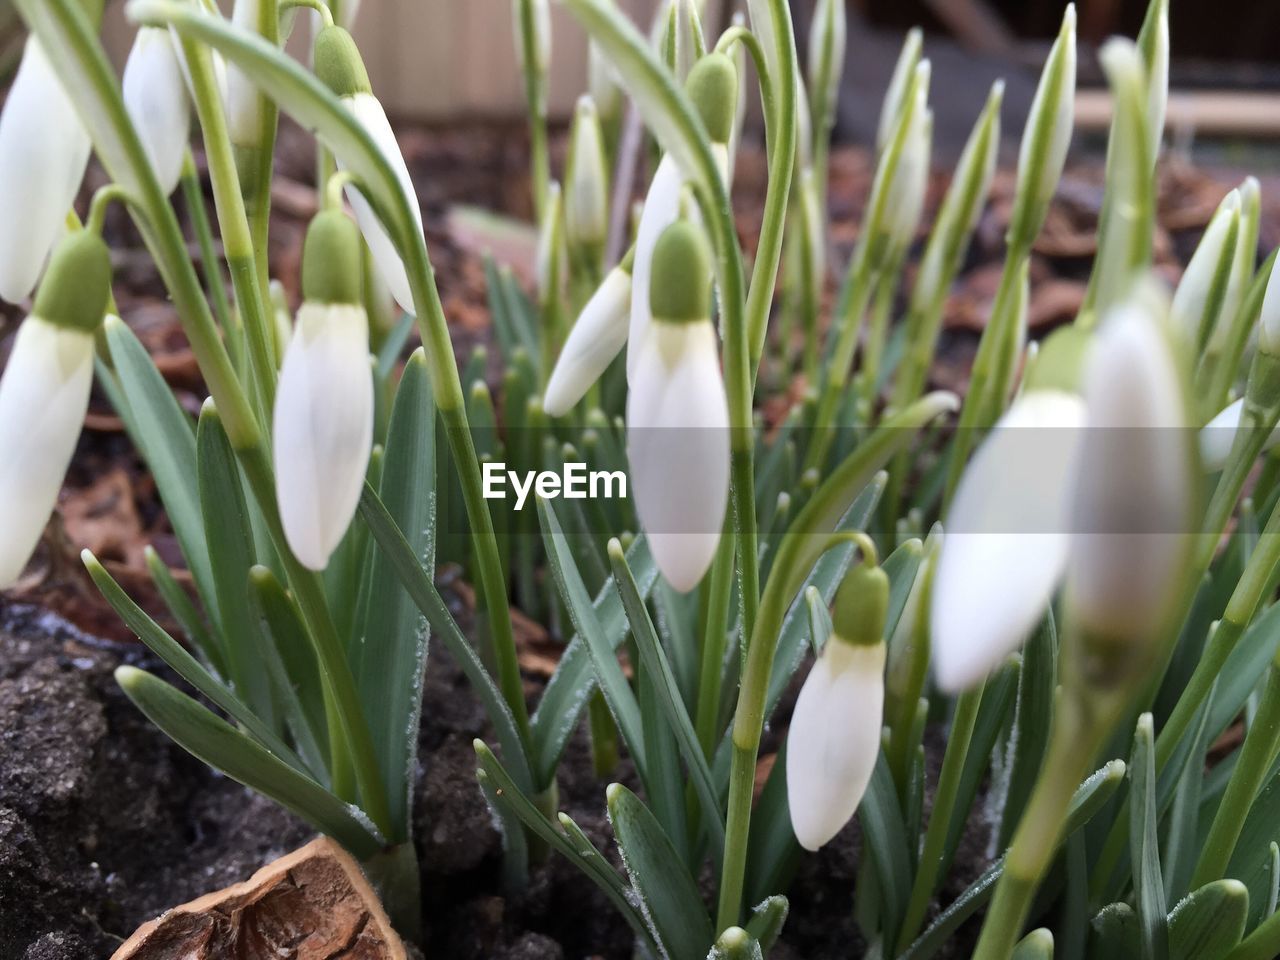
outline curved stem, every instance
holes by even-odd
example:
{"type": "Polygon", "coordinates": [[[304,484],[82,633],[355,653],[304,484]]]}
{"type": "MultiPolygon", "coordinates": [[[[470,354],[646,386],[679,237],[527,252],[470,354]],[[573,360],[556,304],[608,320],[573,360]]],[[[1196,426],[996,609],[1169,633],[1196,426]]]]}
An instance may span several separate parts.
{"type": "Polygon", "coordinates": [[[121,202],[127,206],[132,201],[129,192],[118,184],[111,183],[104,186],[95,191],[92,197],[88,214],[83,228],[100,236],[102,232],[107,208],[113,202],[121,202]]]}
{"type": "Polygon", "coordinates": [[[302,8],[315,10],[319,14],[324,26],[334,26],[334,18],[329,6],[322,0],[280,0],[279,7],[279,14],[289,10],[302,8]]]}

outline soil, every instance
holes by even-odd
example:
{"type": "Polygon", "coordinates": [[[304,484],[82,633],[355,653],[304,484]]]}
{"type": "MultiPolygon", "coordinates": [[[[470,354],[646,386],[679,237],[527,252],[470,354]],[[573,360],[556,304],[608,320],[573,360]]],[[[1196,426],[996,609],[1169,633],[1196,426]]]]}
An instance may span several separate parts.
{"type": "MultiPolygon", "coordinates": [[[[168,908],[247,878],[264,864],[310,840],[310,829],[272,804],[190,758],[145,721],[118,690],[110,673],[121,662],[156,668],[85,579],[76,556],[89,545],[127,589],[150,609],[141,546],[151,542],[170,563],[180,562],[153,485],[102,397],[98,398],[34,574],[0,603],[0,960],[76,960],[105,957],[140,924],[168,908]]],[[[500,839],[476,784],[471,739],[487,734],[483,713],[447,653],[436,646],[427,675],[414,814],[420,856],[428,958],[515,960],[632,956],[630,933],[591,883],[557,857],[534,869],[528,889],[514,897],[501,894],[500,839]]],[[[468,203],[518,216],[527,214],[526,147],[521,130],[490,126],[401,136],[424,203],[427,234],[459,355],[489,336],[481,259],[449,227],[448,204],[468,203]]],[[[791,914],[775,957],[786,959],[856,956],[852,900],[860,847],[856,822],[816,856],[805,858],[791,893],[791,914]]],[[[1082,293],[1101,193],[1096,161],[1070,172],[1035,256],[1032,324],[1039,333],[1071,317],[1082,293]]],[[[197,410],[202,388],[193,360],[136,235],[119,211],[113,211],[107,230],[117,257],[117,292],[122,314],[158,358],[163,372],[187,407],[197,410]]],[[[934,380],[940,386],[963,390],[970,356],[991,300],[1014,179],[1001,174],[965,272],[947,309],[947,331],[934,380]]],[[[1217,178],[1172,163],[1164,176],[1157,250],[1162,267],[1175,276],[1232,176],[1217,178]]],[[[311,211],[310,144],[296,131],[286,130],[272,252],[275,272],[295,291],[301,233],[311,211]]],[[[560,774],[561,805],[600,847],[614,855],[602,795],[582,732],[570,745],[560,774]]],[[[843,148],[832,156],[832,238],[841,264],[854,242],[872,172],[867,152],[843,148]]],[[[758,230],[764,173],[761,155],[748,151],[739,159],[739,230],[750,248],[758,230]]],[[[986,865],[984,827],[975,822],[942,894],[947,902],[986,865]]],[[[1280,240],[1279,218],[1268,209],[1262,230],[1264,250],[1280,240]]],[[[930,731],[928,756],[934,783],[942,733],[930,731]]],[[[790,712],[785,702],[771,732],[773,750],[790,712]]],[[[945,179],[934,178],[929,206],[939,202],[945,179]]],[[[535,703],[541,679],[529,670],[529,695],[535,703]]],[[[1272,183],[1263,193],[1273,202],[1280,192],[1272,183]]],[[[625,760],[616,778],[633,780],[625,760]]],[[[468,590],[451,594],[465,609],[468,590]]]]}

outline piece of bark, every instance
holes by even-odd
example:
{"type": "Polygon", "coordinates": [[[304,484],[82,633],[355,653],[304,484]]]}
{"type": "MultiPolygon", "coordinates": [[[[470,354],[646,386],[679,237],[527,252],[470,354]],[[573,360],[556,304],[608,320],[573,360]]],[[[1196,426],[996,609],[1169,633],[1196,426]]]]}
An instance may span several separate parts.
{"type": "Polygon", "coordinates": [[[376,895],[355,861],[333,841],[322,837],[262,868],[248,881],[206,895],[174,909],[143,925],[113,954],[112,960],[360,960],[405,960],[406,954],[376,895]]]}

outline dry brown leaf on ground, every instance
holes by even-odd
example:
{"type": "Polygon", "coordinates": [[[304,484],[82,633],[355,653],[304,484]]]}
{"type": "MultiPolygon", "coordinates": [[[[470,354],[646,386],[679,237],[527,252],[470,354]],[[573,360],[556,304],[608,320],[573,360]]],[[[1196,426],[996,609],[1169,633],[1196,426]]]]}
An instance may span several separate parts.
{"type": "Polygon", "coordinates": [[[355,861],[333,841],[322,837],[262,868],[248,881],[205,895],[141,926],[113,955],[112,960],[382,960],[405,960],[406,954],[377,897],[355,861]]]}

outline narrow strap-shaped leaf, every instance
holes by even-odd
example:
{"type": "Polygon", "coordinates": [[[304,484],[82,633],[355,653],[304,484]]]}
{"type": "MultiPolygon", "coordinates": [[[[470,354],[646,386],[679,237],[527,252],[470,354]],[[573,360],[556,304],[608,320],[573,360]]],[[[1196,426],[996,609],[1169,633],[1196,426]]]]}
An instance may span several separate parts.
{"type": "MultiPolygon", "coordinates": [[[[642,733],[646,753],[643,764],[637,765],[644,773],[642,783],[644,795],[653,814],[684,860],[692,862],[697,853],[694,839],[696,822],[691,825],[690,810],[686,801],[685,780],[680,761],[680,749],[666,715],[658,689],[660,680],[641,664],[633,664],[636,694],[640,710],[642,733]]],[[[599,716],[592,715],[593,754],[616,755],[616,745],[611,752],[607,745],[614,728],[606,703],[599,716]]],[[[613,764],[601,767],[597,775],[608,777],[613,764]]]]}
{"type": "Polygon", "coordinates": [[[1053,614],[1050,610],[1023,649],[1023,665],[1019,679],[1014,719],[1015,731],[1011,739],[1012,758],[999,838],[1001,846],[1007,846],[1020,819],[1035,783],[1047,748],[1056,684],[1057,638],[1053,614]]]}
{"type": "MultiPolygon", "coordinates": [[[[544,690],[537,710],[532,719],[532,763],[540,783],[548,783],[553,777],[561,755],[596,684],[587,642],[579,631],[562,651],[559,664],[544,690]]],[[[592,605],[595,617],[611,649],[616,649],[626,636],[628,625],[621,598],[610,579],[602,588],[592,605]]],[[[627,561],[641,595],[647,598],[657,579],[657,569],[645,537],[639,537],[627,551],[627,561]]]]}
{"type": "Polygon", "coordinates": [[[197,483],[195,431],[190,417],[183,411],[143,346],[124,323],[107,322],[103,327],[115,374],[98,364],[99,380],[105,384],[114,378],[128,410],[117,405],[117,411],[128,425],[132,439],[154,477],[159,494],[206,611],[213,615],[216,600],[197,483]]]}
{"type": "Polygon", "coordinates": [[[1168,917],[1169,943],[1169,960],[1222,960],[1244,937],[1249,909],[1249,896],[1247,888],[1237,880],[1225,879],[1207,884],[1178,903],[1168,917]]]}
{"type": "Polygon", "coordinates": [[[506,769],[483,741],[475,740],[474,745],[480,767],[494,787],[494,795],[532,832],[567,859],[592,880],[621,914],[641,942],[650,947],[654,956],[659,955],[649,926],[632,901],[631,892],[613,868],[572,820],[562,813],[559,818],[565,832],[556,829],[544,813],[539,810],[519,787],[506,769]]]}
{"type": "Polygon", "coordinates": [[[598,684],[608,703],[620,730],[644,779],[645,773],[643,767],[646,757],[639,706],[614,653],[614,646],[596,613],[585,585],[574,563],[569,546],[553,507],[544,498],[538,498],[538,507],[550,568],[577,632],[585,639],[598,684]]]}
{"type": "Polygon", "coordinates": [[[710,918],[696,883],[678,853],[654,816],[635,794],[621,784],[613,783],[606,790],[609,817],[633,888],[640,898],[642,911],[651,923],[661,944],[672,960],[702,960],[706,955],[714,937],[710,918]]]}
{"type": "Polygon", "coordinates": [[[89,551],[85,550],[81,555],[87,570],[100,592],[125,623],[153,653],[198,691],[240,724],[266,749],[302,772],[307,768],[293,751],[254,713],[130,598],[110,574],[89,551]]]}
{"type": "Polygon", "coordinates": [[[218,615],[231,678],[238,695],[273,729],[281,729],[272,694],[270,675],[262,662],[257,624],[250,610],[247,587],[250,569],[255,563],[253,538],[239,467],[216,410],[211,402],[207,402],[201,412],[197,434],[197,454],[198,486],[217,601],[218,615]]]}
{"type": "Polygon", "coordinates": [[[116,670],[116,680],[133,703],[162,731],[191,754],[235,780],[285,806],[339,842],[361,860],[375,854],[384,844],[373,825],[352,806],[343,802],[192,699],[155,676],[124,665],[116,670]]]}
{"type": "MultiPolygon", "coordinates": [[[[352,654],[353,669],[385,780],[392,822],[405,831],[397,840],[408,839],[410,824],[410,798],[417,755],[417,737],[428,651],[428,629],[411,596],[397,577],[394,565],[385,550],[374,552],[367,582],[364,621],[352,654]]],[[[435,569],[434,429],[436,416],[425,359],[421,348],[406,363],[393,406],[383,462],[379,499],[402,534],[421,570],[435,569]]]]}
{"type": "Polygon", "coordinates": [[[226,676],[226,666],[220,645],[187,593],[153,547],[149,545],[145,548],[145,561],[152,581],[170,613],[181,626],[190,641],[220,674],[226,676]]]}
{"type": "Polygon", "coordinates": [[[703,810],[705,822],[712,838],[716,861],[720,858],[724,843],[723,822],[720,816],[720,805],[709,768],[698,741],[696,732],[680,694],[675,676],[665,654],[619,542],[615,539],[608,543],[608,553],[614,581],[617,586],[640,653],[642,669],[653,679],[660,709],[675,737],[703,810]]]}
{"type": "Polygon", "coordinates": [[[1216,680],[1206,702],[1201,709],[1195,725],[1188,754],[1180,773],[1165,831],[1162,862],[1166,902],[1175,901],[1187,891],[1200,853],[1199,817],[1206,751],[1209,747],[1208,722],[1217,685],[1216,680]]]}
{"type": "Polygon", "coordinates": [[[532,784],[524,744],[514,720],[496,684],[479,659],[474,649],[460,631],[428,575],[376,493],[366,484],[360,503],[360,510],[374,538],[394,573],[464,673],[484,708],[517,782],[527,790],[532,784]]]}
{"type": "Polygon", "coordinates": [[[526,834],[510,803],[504,802],[504,793],[495,786],[486,770],[480,769],[477,773],[477,778],[485,798],[500,824],[503,844],[503,880],[506,890],[514,894],[526,888],[528,881],[528,850],[526,834]]]}
{"type": "Polygon", "coordinates": [[[779,895],[769,897],[754,907],[752,911],[752,916],[746,927],[747,933],[758,942],[765,953],[772,949],[783,929],[789,912],[789,903],[786,897],[779,895]]]}
{"type": "Polygon", "coordinates": [[[1014,948],[1011,960],[1052,960],[1054,953],[1054,939],[1052,934],[1047,928],[1038,928],[1025,936],[1014,948]]]}
{"type": "Polygon", "coordinates": [[[911,880],[910,855],[907,836],[895,785],[885,755],[881,752],[867,790],[858,808],[858,817],[862,827],[863,841],[870,853],[878,880],[880,899],[879,915],[882,931],[895,931],[899,928],[910,894],[911,880]]]}
{"type": "Polygon", "coordinates": [[[744,886],[746,903],[760,902],[776,891],[788,889],[803,855],[791,823],[785,774],[787,743],[784,739],[753,811],[750,834],[746,875],[744,886]]]}
{"type": "Polygon", "coordinates": [[[1168,956],[1169,934],[1164,889],[1159,858],[1158,818],[1155,790],[1154,743],[1153,721],[1150,714],[1143,714],[1137,725],[1130,767],[1133,800],[1131,804],[1130,853],[1134,869],[1134,884],[1140,928],[1141,954],[1144,960],[1163,960],[1168,956]]]}
{"type": "MultiPolygon", "coordinates": [[[[1005,859],[1003,854],[933,920],[931,925],[899,956],[899,960],[926,960],[950,943],[959,927],[989,902],[996,884],[1003,872],[1005,859]]],[[[1086,779],[1073,795],[1068,811],[1063,836],[1067,839],[1090,821],[1115,794],[1124,779],[1126,768],[1124,761],[1112,760],[1086,779]]]]}
{"type": "Polygon", "coordinates": [[[1117,902],[1103,907],[1090,922],[1089,944],[1087,955],[1093,960],[1130,960],[1141,952],[1141,938],[1140,921],[1134,910],[1127,903],[1117,902]]]}

